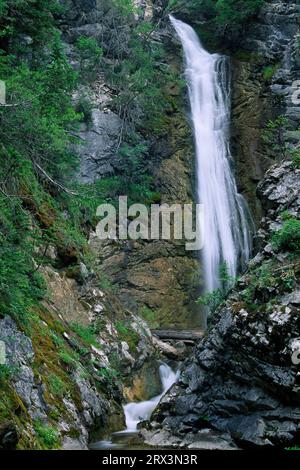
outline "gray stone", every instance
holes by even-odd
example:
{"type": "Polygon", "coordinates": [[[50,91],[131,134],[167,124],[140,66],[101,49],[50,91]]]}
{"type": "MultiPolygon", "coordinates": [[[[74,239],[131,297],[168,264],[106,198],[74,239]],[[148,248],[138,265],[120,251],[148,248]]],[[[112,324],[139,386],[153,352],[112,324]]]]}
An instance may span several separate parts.
{"type": "Polygon", "coordinates": [[[117,115],[112,112],[104,112],[97,109],[92,110],[92,125],[82,124],[80,129],[75,135],[80,139],[80,143],[75,149],[80,158],[80,173],[79,178],[84,183],[91,183],[105,175],[114,174],[114,165],[117,165],[116,153],[121,126],[121,121],[117,115]]]}
{"type": "Polygon", "coordinates": [[[34,358],[34,352],[31,340],[23,333],[19,330],[15,322],[10,317],[6,317],[0,321],[0,340],[5,343],[6,355],[6,364],[11,368],[13,375],[12,380],[16,391],[22,400],[24,404],[28,409],[29,413],[33,419],[42,418],[46,418],[46,405],[42,397],[42,391],[36,381],[31,365],[34,358]]]}

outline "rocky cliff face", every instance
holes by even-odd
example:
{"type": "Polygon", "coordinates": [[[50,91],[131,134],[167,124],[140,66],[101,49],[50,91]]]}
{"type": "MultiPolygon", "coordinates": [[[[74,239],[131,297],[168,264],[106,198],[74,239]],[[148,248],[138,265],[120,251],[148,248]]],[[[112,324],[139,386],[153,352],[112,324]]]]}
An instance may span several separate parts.
{"type": "Polygon", "coordinates": [[[299,443],[300,419],[300,388],[298,367],[295,359],[300,350],[299,287],[299,256],[290,257],[288,253],[274,250],[269,241],[269,233],[283,224],[282,213],[286,209],[299,218],[300,186],[300,171],[294,169],[289,162],[270,169],[258,189],[264,205],[269,208],[259,234],[262,244],[262,249],[250,264],[249,270],[240,280],[224,306],[214,317],[206,337],[196,348],[193,358],[185,364],[178,384],[162,401],[151,426],[152,430],[143,432],[147,442],[164,445],[182,445],[205,449],[208,441],[213,448],[223,447],[227,441],[230,446],[238,445],[242,447],[263,446],[289,446],[299,443]]]}
{"type": "MultiPolygon", "coordinates": [[[[139,315],[144,306],[156,312],[157,322],[172,323],[174,313],[181,309],[182,315],[173,322],[186,322],[189,315],[191,299],[197,295],[199,274],[199,260],[187,257],[182,245],[173,243],[99,243],[92,233],[90,243],[94,260],[94,269],[88,269],[84,263],[66,268],[60,261],[56,246],[48,246],[41,255],[44,259],[43,267],[38,266],[47,286],[47,298],[42,306],[34,310],[28,326],[19,325],[7,316],[0,320],[0,339],[6,351],[5,366],[6,376],[1,377],[0,401],[6,408],[4,421],[0,423],[0,448],[47,448],[86,449],[92,433],[109,436],[110,432],[121,430],[125,426],[121,404],[126,399],[146,400],[161,393],[161,385],[157,372],[159,359],[163,357],[177,357],[177,350],[153,338],[147,324],[139,315]]],[[[91,183],[102,177],[116,175],[120,170],[120,159],[116,152],[119,145],[122,120],[111,104],[117,90],[108,86],[100,72],[92,82],[81,86],[74,97],[75,104],[86,97],[91,105],[89,123],[82,123],[75,134],[82,144],[73,147],[80,157],[80,172],[78,176],[81,183],[91,183]]],[[[193,196],[191,186],[192,174],[190,134],[179,107],[175,106],[168,123],[168,132],[149,143],[152,172],[163,202],[190,202],[193,196]]],[[[114,48],[114,34],[124,35],[124,48],[129,38],[127,25],[115,30],[114,19],[107,1],[70,1],[61,1],[67,11],[59,20],[69,60],[75,69],[79,67],[80,58],[74,43],[82,36],[96,39],[105,51],[105,60],[111,61],[108,44],[114,48]]],[[[151,2],[141,2],[141,13],[131,21],[139,21],[142,15],[150,19],[153,13],[151,2]]],[[[171,83],[167,83],[167,92],[172,100],[180,100],[180,91],[171,83]]]]}
{"type": "MultiPolygon", "coordinates": [[[[193,324],[194,320],[199,324],[199,310],[194,302],[200,290],[201,276],[198,253],[186,253],[183,244],[174,242],[126,243],[111,242],[103,244],[99,243],[92,232],[91,242],[99,267],[117,288],[119,298],[124,307],[137,314],[146,309],[151,310],[155,316],[156,324],[175,326],[193,324]]],[[[189,203],[194,200],[193,187],[193,161],[192,136],[183,107],[181,90],[175,82],[167,82],[165,89],[166,98],[172,103],[164,124],[165,132],[148,139],[149,151],[147,157],[150,173],[154,179],[156,190],[162,203],[189,203]]],[[[118,95],[118,89],[109,87],[101,72],[90,86],[85,86],[80,89],[74,98],[77,102],[86,96],[91,102],[91,122],[82,124],[76,135],[81,143],[74,148],[80,157],[81,166],[79,178],[82,183],[91,183],[102,177],[120,174],[122,162],[118,153],[123,123],[121,118],[112,105],[113,98],[118,95]]],[[[79,59],[75,44],[77,39],[82,35],[96,39],[104,50],[104,63],[111,64],[115,59],[121,36],[123,40],[123,48],[128,48],[129,34],[129,25],[123,24],[121,18],[117,27],[108,2],[81,2],[69,1],[64,3],[67,8],[67,14],[61,19],[61,27],[71,63],[75,68],[79,66],[79,59]],[[118,34],[118,43],[114,44],[114,34],[118,34]]],[[[181,64],[180,46],[174,40],[174,33],[169,25],[164,25],[153,34],[153,40],[167,50],[167,62],[165,66],[173,69],[179,78],[181,71],[181,64]]],[[[142,19],[150,20],[159,17],[162,13],[162,2],[139,2],[139,14],[131,21],[138,22],[142,19]]]]}
{"type": "Polygon", "coordinates": [[[238,180],[241,190],[246,196],[252,210],[253,215],[258,223],[262,214],[261,202],[256,198],[256,187],[268,168],[280,158],[278,150],[263,141],[262,135],[270,120],[275,120],[278,115],[285,115],[289,120],[289,132],[285,132],[284,139],[287,145],[299,146],[299,136],[297,132],[300,121],[299,108],[292,103],[293,83],[299,76],[299,4],[294,1],[279,1],[273,0],[265,2],[260,11],[257,21],[251,24],[243,41],[233,55],[232,66],[233,105],[232,136],[232,142],[234,155],[237,166],[238,180]]]}
{"type": "MultiPolygon", "coordinates": [[[[299,439],[299,376],[291,358],[299,346],[299,260],[270,245],[270,233],[284,225],[283,210],[299,217],[299,173],[289,161],[274,167],[259,186],[259,199],[255,194],[257,183],[278,156],[276,150],[262,141],[261,130],[280,113],[290,119],[289,128],[280,129],[286,148],[299,147],[299,108],[291,103],[292,81],[298,78],[299,66],[298,32],[299,6],[296,2],[268,1],[243,45],[243,53],[233,58],[233,146],[238,168],[240,189],[246,194],[258,221],[263,209],[267,211],[257,238],[259,252],[223,308],[217,314],[205,339],[197,347],[194,356],[186,363],[179,383],[163,401],[145,438],[151,445],[182,446],[197,448],[234,448],[241,446],[289,445],[299,439]]],[[[7,317],[0,319],[0,340],[5,344],[7,367],[0,378],[7,385],[1,388],[1,416],[5,412],[6,420],[0,424],[0,448],[86,448],[92,432],[102,430],[119,430],[124,426],[121,404],[124,398],[142,400],[158,394],[157,359],[162,354],[174,358],[179,352],[153,338],[142,315],[160,325],[188,326],[197,316],[193,303],[198,294],[201,276],[198,257],[187,255],[182,244],[173,242],[100,242],[92,231],[90,238],[95,270],[88,270],[83,263],[74,268],[61,266],[55,247],[50,246],[45,252],[46,265],[41,268],[48,290],[48,297],[40,309],[34,310],[26,328],[7,317]],[[150,377],[156,378],[150,388],[150,377]]],[[[186,119],[186,106],[177,82],[166,83],[165,92],[171,105],[165,119],[166,131],[147,140],[149,167],[162,203],[191,202],[193,198],[193,154],[191,130],[186,119]]],[[[102,177],[121,174],[122,166],[118,153],[122,120],[112,103],[119,90],[109,85],[101,73],[89,84],[83,85],[73,98],[76,103],[86,96],[91,105],[89,122],[82,123],[76,134],[82,144],[75,147],[81,163],[78,179],[83,183],[92,183],[102,177]]],[[[107,65],[114,60],[111,51],[121,43],[128,48],[129,25],[118,28],[107,1],[60,0],[67,9],[60,22],[69,60],[78,69],[80,59],[74,43],[81,37],[95,38],[104,49],[104,60],[107,65]]],[[[181,69],[180,46],[174,40],[172,30],[163,21],[152,39],[167,48],[168,59],[164,66],[171,67],[179,77],[181,69]]],[[[141,10],[132,20],[160,18],[166,1],[136,1],[141,10]]]]}
{"type": "MultiPolygon", "coordinates": [[[[124,310],[112,292],[107,288],[99,288],[97,278],[82,269],[85,280],[80,284],[49,266],[44,266],[43,273],[48,289],[48,295],[42,306],[33,309],[27,326],[19,325],[8,316],[0,320],[0,340],[5,352],[0,387],[1,406],[6,406],[5,420],[0,422],[0,448],[38,449],[43,448],[86,449],[93,432],[102,435],[125,428],[125,424],[121,405],[124,399],[123,388],[127,385],[130,394],[136,371],[140,371],[141,382],[148,374],[155,378],[161,348],[155,344],[146,323],[124,310]]],[[[139,393],[141,399],[151,398],[147,393],[160,394],[160,381],[152,379],[152,388],[148,388],[148,382],[140,384],[139,393]]]]}
{"type": "Polygon", "coordinates": [[[271,1],[265,3],[257,22],[249,28],[249,35],[242,46],[252,54],[233,60],[233,143],[238,165],[240,185],[250,199],[254,215],[264,214],[257,236],[258,253],[250,263],[248,271],[239,281],[223,307],[213,317],[205,339],[199,343],[192,359],[186,362],[179,382],[162,401],[151,425],[142,433],[146,442],[155,445],[205,449],[214,448],[288,447],[299,443],[300,427],[300,396],[298,364],[300,330],[299,313],[299,254],[296,249],[292,255],[292,241],[288,242],[284,250],[274,246],[274,233],[281,229],[289,218],[299,219],[300,186],[299,169],[290,161],[280,161],[262,176],[274,161],[283,159],[279,146],[269,141],[267,146],[261,137],[269,119],[273,121],[280,115],[284,116],[284,126],[280,130],[285,157],[299,149],[300,108],[292,103],[293,83],[299,76],[299,6],[295,1],[285,2],[271,1]],[[272,73],[268,77],[265,68],[271,64],[272,73]],[[258,56],[253,61],[253,53],[258,56]]]}

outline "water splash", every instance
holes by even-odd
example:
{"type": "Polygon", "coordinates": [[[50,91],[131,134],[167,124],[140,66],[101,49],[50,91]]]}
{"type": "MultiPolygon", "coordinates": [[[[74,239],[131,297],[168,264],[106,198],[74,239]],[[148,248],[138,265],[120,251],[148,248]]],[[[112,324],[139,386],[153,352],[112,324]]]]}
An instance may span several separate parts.
{"type": "Polygon", "coordinates": [[[230,94],[229,63],[227,57],[216,54],[209,54],[203,47],[195,31],[188,25],[170,16],[171,21],[181,41],[184,50],[186,66],[185,73],[188,85],[195,139],[197,170],[197,200],[204,205],[204,246],[202,254],[205,279],[205,287],[208,292],[220,287],[219,272],[221,264],[226,264],[228,273],[231,277],[235,278],[239,269],[243,269],[249,260],[252,248],[251,219],[247,205],[243,197],[238,192],[232,168],[232,158],[229,144],[230,106],[231,99],[230,94]]]}
{"type": "Polygon", "coordinates": [[[161,399],[176,381],[178,378],[178,373],[176,373],[166,364],[162,364],[159,368],[159,373],[161,381],[162,387],[162,393],[159,395],[149,400],[137,403],[130,403],[124,406],[124,411],[126,422],[126,432],[136,432],[138,423],[142,421],[150,419],[152,413],[159,403],[161,399]]]}

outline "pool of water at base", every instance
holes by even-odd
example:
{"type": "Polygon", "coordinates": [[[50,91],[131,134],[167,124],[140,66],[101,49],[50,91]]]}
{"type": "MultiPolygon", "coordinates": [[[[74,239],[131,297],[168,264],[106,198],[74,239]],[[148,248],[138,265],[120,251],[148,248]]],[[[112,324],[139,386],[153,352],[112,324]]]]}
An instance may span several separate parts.
{"type": "Polygon", "coordinates": [[[111,440],[104,440],[92,443],[88,446],[90,450],[100,450],[104,451],[109,450],[139,450],[150,449],[144,443],[140,437],[138,432],[121,431],[121,432],[112,433],[111,440]]]}

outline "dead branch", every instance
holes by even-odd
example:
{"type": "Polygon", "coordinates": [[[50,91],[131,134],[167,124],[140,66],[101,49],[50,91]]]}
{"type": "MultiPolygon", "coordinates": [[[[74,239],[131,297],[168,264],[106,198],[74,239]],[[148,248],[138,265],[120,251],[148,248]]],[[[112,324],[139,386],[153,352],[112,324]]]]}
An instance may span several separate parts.
{"type": "Polygon", "coordinates": [[[52,184],[60,189],[69,195],[74,196],[79,196],[79,194],[67,188],[60,183],[54,180],[39,164],[35,161],[33,163],[36,168],[37,168],[39,172],[41,172],[46,179],[52,184]]]}

